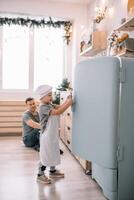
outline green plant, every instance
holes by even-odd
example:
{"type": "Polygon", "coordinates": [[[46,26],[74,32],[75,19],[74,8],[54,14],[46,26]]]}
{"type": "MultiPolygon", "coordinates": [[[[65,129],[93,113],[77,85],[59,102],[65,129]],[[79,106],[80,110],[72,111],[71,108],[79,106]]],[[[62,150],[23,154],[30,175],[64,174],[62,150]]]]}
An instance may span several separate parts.
{"type": "Polygon", "coordinates": [[[57,88],[56,89],[56,90],[54,94],[54,98],[53,103],[56,104],[60,104],[60,91],[67,91],[68,89],[72,89],[70,87],[70,83],[67,78],[63,78],[63,79],[60,85],[59,84],[57,88]]]}
{"type": "Polygon", "coordinates": [[[67,91],[67,89],[69,89],[70,82],[69,82],[67,78],[63,78],[62,82],[57,88],[57,90],[62,91],[67,91]]]}

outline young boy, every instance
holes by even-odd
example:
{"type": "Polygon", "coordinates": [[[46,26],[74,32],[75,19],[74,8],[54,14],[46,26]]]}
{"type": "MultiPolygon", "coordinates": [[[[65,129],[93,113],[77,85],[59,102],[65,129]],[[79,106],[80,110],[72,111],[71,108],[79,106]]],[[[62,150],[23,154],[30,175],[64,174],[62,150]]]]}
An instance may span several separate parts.
{"type": "Polygon", "coordinates": [[[59,121],[58,119],[60,114],[62,114],[68,107],[72,105],[72,99],[71,95],[67,97],[66,101],[61,105],[57,106],[55,106],[51,104],[52,100],[52,87],[48,85],[42,85],[37,88],[36,93],[37,94],[39,98],[41,103],[39,107],[39,114],[41,127],[40,146],[40,160],[37,179],[38,180],[47,184],[51,183],[51,178],[57,177],[60,178],[64,177],[64,173],[62,173],[58,170],[56,170],[55,166],[60,164],[60,160],[59,139],[59,121]],[[45,174],[46,167],[50,167],[49,177],[48,178],[45,174]]]}

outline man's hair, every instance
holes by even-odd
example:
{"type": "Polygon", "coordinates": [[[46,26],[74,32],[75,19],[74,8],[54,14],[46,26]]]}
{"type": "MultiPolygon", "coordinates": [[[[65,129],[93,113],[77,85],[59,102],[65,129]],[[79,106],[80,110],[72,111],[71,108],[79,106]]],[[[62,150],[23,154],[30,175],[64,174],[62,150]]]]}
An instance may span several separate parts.
{"type": "Polygon", "coordinates": [[[26,97],[25,103],[27,104],[28,101],[34,100],[34,98],[32,97],[28,97],[27,99],[26,97]]]}

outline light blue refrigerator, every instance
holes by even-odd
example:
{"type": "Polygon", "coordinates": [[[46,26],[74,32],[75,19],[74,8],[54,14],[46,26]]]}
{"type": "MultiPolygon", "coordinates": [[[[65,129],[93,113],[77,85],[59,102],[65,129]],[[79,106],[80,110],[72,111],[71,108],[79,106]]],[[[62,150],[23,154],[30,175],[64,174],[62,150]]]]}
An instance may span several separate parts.
{"type": "Polygon", "coordinates": [[[106,57],[99,57],[83,61],[78,64],[75,69],[74,82],[73,86],[74,104],[72,108],[73,113],[72,132],[72,150],[74,154],[92,162],[92,178],[95,179],[102,189],[105,196],[111,200],[134,200],[134,59],[130,58],[106,57]]]}

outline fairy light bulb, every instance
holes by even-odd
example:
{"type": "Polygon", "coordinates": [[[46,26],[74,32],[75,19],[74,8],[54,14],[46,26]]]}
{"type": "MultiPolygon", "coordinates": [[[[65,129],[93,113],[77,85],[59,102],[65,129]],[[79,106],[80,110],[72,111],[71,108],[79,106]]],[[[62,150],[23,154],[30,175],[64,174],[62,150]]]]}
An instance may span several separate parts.
{"type": "Polygon", "coordinates": [[[113,6],[109,7],[108,10],[109,16],[113,16],[114,10],[113,6]]]}

